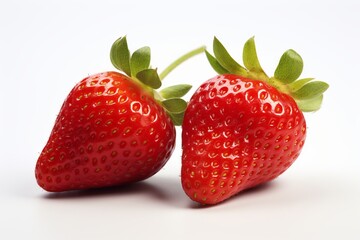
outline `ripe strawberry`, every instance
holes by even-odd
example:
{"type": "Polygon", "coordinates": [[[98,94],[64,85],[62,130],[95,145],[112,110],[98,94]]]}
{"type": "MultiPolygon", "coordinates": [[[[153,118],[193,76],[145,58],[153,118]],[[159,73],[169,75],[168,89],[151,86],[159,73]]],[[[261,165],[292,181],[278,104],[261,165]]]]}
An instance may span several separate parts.
{"type": "Polygon", "coordinates": [[[306,132],[306,124],[302,111],[313,111],[318,110],[321,104],[323,93],[328,87],[326,83],[309,78],[296,80],[302,72],[303,64],[301,57],[293,50],[286,51],[281,58],[278,66],[273,77],[268,77],[261,68],[257,56],[253,37],[249,39],[244,46],[243,57],[245,68],[238,64],[229,54],[216,37],[213,45],[215,57],[206,52],[209,61],[213,68],[220,74],[202,84],[192,97],[186,110],[183,123],[182,142],[183,152],[182,159],[181,180],[184,191],[192,200],[204,204],[216,204],[227,199],[241,191],[272,180],[281,174],[292,165],[299,155],[305,142],[306,132]]]}
{"type": "MultiPolygon", "coordinates": [[[[190,89],[190,85],[178,85],[164,89],[159,93],[154,90],[162,85],[156,69],[149,69],[150,57],[150,49],[146,47],[139,49],[130,56],[125,37],[117,40],[113,45],[111,51],[111,60],[115,67],[125,72],[128,76],[117,72],[104,72],[87,77],[78,83],[71,91],[62,106],[48,141],[37,161],[35,172],[37,182],[45,190],[55,192],[70,190],[105,187],[143,180],[153,175],[161,169],[171,156],[175,145],[175,130],[174,123],[177,125],[181,124],[183,111],[186,107],[186,102],[180,98],[190,89]]],[[[180,62],[203,51],[205,48],[199,48],[180,58],[180,62]]],[[[162,78],[179,64],[174,63],[163,72],[162,78]]]]}

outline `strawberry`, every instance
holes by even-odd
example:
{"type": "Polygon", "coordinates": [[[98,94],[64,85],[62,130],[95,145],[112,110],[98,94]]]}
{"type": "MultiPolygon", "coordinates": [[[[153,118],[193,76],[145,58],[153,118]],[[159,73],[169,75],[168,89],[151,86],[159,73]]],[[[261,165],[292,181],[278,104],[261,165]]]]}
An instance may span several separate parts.
{"type": "Polygon", "coordinates": [[[273,77],[268,77],[263,70],[257,58],[254,38],[250,38],[244,45],[243,54],[244,67],[233,59],[218,39],[214,38],[213,46],[214,56],[206,52],[207,57],[211,65],[219,75],[207,81],[200,86],[191,98],[184,116],[182,138],[182,144],[183,152],[182,157],[181,180],[184,191],[192,200],[204,204],[217,204],[244,190],[272,180],[276,178],[290,167],[298,157],[304,145],[306,134],[306,123],[303,113],[319,110],[324,92],[328,87],[326,83],[309,78],[298,79],[303,69],[302,57],[293,50],[286,51],[282,56],[273,77]]]}
{"type": "Polygon", "coordinates": [[[183,113],[186,107],[186,102],[180,98],[190,89],[190,85],[178,85],[166,88],[157,93],[154,89],[161,87],[161,79],[183,61],[205,50],[201,47],[180,58],[159,76],[156,69],[149,68],[150,60],[150,49],[146,46],[134,52],[131,56],[127,45],[126,36],[115,41],[111,49],[111,61],[116,68],[127,74],[111,71],[97,74],[87,77],[75,85],[65,100],[56,119],[55,124],[49,138],[36,163],[35,174],[38,184],[44,189],[51,192],[106,187],[144,180],[159,171],[169,159],[175,147],[175,125],[181,125],[183,113]]]}

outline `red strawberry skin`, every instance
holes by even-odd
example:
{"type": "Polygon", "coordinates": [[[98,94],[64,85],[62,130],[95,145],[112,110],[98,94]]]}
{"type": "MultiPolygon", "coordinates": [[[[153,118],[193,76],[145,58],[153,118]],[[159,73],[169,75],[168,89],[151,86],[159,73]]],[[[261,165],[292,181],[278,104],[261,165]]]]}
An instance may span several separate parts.
{"type": "Polygon", "coordinates": [[[106,72],[86,77],[74,87],[63,104],[48,141],[37,161],[35,172],[36,179],[39,185],[44,189],[51,192],[104,187],[118,185],[142,180],[151,176],[160,170],[171,156],[175,143],[175,127],[165,111],[148,92],[130,78],[117,72],[106,72]]]}
{"type": "Polygon", "coordinates": [[[238,75],[224,74],[211,79],[204,83],[195,93],[190,101],[184,117],[182,137],[182,144],[183,152],[182,159],[181,180],[184,191],[192,200],[204,204],[215,204],[225,200],[241,191],[272,180],[281,174],[292,165],[299,155],[304,143],[306,135],[306,123],[302,113],[293,99],[288,95],[280,92],[273,87],[263,82],[247,79],[238,75]]]}

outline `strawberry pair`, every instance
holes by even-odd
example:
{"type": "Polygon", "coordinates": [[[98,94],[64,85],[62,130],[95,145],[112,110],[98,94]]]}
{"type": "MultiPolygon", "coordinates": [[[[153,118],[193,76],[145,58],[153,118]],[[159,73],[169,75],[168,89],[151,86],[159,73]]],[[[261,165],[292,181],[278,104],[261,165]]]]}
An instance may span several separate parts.
{"type": "Polygon", "coordinates": [[[196,49],[181,57],[159,74],[156,69],[150,67],[150,49],[146,46],[130,54],[125,37],[116,40],[112,47],[110,55],[113,65],[125,74],[117,72],[106,72],[90,76],[82,80],[73,88],[63,104],[48,141],[37,161],[35,173],[38,184],[47,191],[56,192],[112,186],[144,180],[155,174],[166,164],[175,147],[176,125],[182,125],[182,158],[181,181],[185,193],[194,201],[205,204],[216,204],[246,189],[274,179],[290,167],[299,155],[304,144],[306,133],[306,124],[302,111],[315,111],[319,109],[322,101],[323,93],[329,87],[326,83],[309,78],[299,79],[303,66],[302,58],[293,50],[286,51],[281,58],[273,77],[268,77],[261,67],[256,54],[254,39],[249,39],[244,46],[243,55],[244,68],[235,61],[216,37],[213,44],[214,57],[206,50],[206,55],[211,65],[219,75],[202,84],[188,103],[181,98],[188,92],[191,86],[186,84],[177,85],[157,91],[161,86],[161,80],[175,67],[192,56],[204,52],[204,47],[196,49]]]}

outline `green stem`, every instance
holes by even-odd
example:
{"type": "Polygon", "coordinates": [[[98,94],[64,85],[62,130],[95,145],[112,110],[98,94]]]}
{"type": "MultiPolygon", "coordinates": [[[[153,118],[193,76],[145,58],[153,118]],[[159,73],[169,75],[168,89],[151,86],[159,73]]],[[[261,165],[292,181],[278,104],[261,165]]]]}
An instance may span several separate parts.
{"type": "Polygon", "coordinates": [[[172,70],[173,70],[182,63],[192,57],[204,52],[206,48],[205,46],[202,46],[187,53],[177,59],[161,72],[159,76],[162,81],[172,70]]]}
{"type": "Polygon", "coordinates": [[[288,85],[283,83],[274,77],[270,77],[272,78],[269,78],[266,82],[279,90],[279,91],[290,95],[291,90],[290,92],[288,85]]]}

